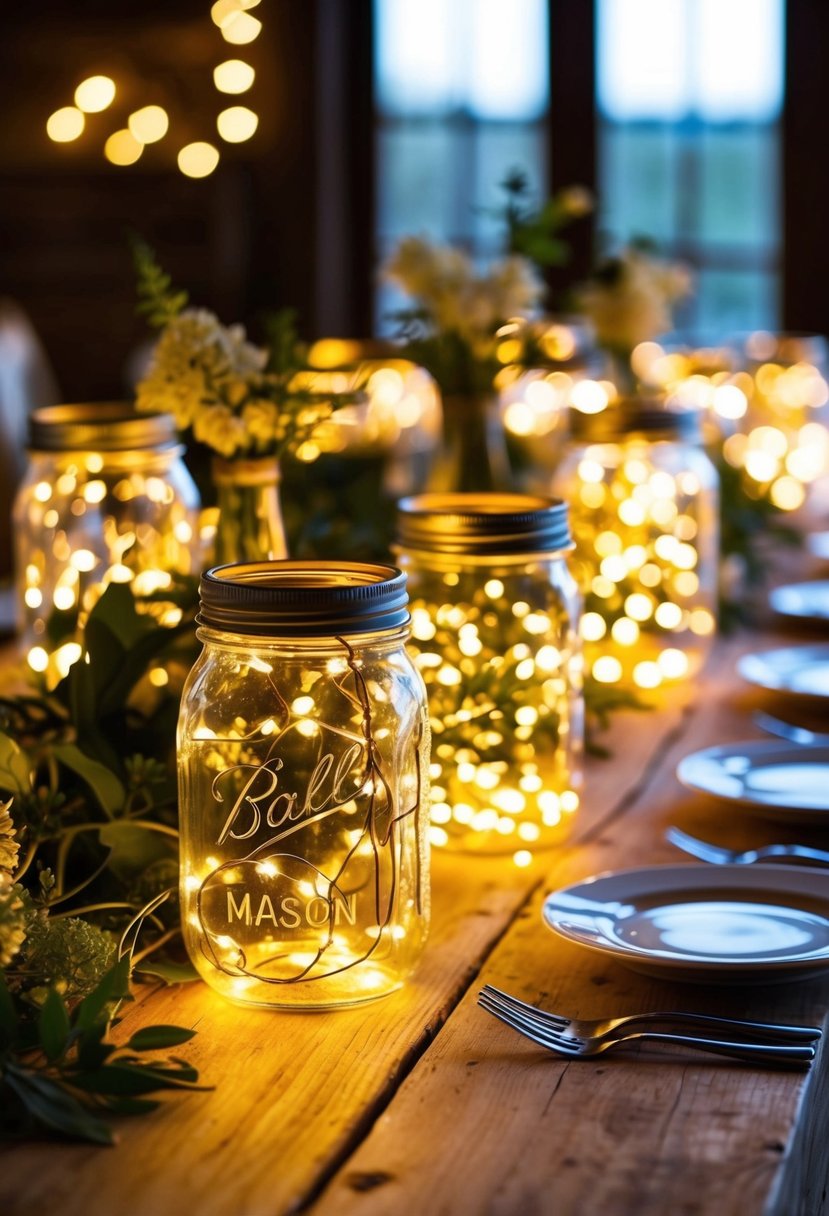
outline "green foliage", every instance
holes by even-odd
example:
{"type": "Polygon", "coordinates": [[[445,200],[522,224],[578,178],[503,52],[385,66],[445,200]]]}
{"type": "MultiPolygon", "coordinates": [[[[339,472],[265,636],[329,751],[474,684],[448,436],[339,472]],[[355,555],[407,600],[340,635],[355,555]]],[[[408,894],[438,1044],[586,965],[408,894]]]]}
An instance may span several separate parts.
{"type": "Polygon", "coordinates": [[[175,1056],[149,1057],[144,1053],[164,1051],[190,1041],[195,1031],[171,1025],[146,1026],[135,1032],[124,1045],[115,1044],[110,1038],[118,1005],[129,998],[130,959],[124,956],[99,977],[96,985],[82,1001],[73,1005],[54,986],[47,989],[39,1005],[11,989],[0,971],[0,1135],[17,1137],[44,1134],[105,1145],[113,1145],[115,1138],[109,1118],[114,1115],[138,1115],[154,1110],[159,1102],[146,1096],[167,1090],[190,1091],[199,1088],[197,1070],[175,1056]]]}
{"type": "Polygon", "coordinates": [[[758,485],[752,493],[751,484],[742,470],[729,463],[719,449],[712,454],[720,479],[720,551],[724,572],[735,566],[737,588],[731,588],[725,579],[720,593],[719,616],[720,627],[726,632],[752,620],[751,592],[763,587],[769,567],[768,553],[781,545],[796,547],[802,542],[798,530],[783,522],[786,513],[775,506],[758,485]]]}
{"type": "Polygon", "coordinates": [[[134,235],[130,241],[136,278],[138,301],[136,308],[137,314],[145,316],[150,325],[156,328],[162,328],[177,316],[188,304],[187,292],[175,290],[172,285],[171,276],[165,272],[158,262],[151,247],[139,237],[134,235]]]}
{"type": "Polygon", "coordinates": [[[500,185],[506,195],[506,202],[500,215],[507,227],[507,245],[509,252],[523,255],[541,269],[564,265],[570,258],[570,244],[557,235],[560,231],[592,208],[587,191],[565,189],[545,200],[539,206],[533,202],[527,177],[522,170],[513,169],[500,185]]]}
{"type": "Polygon", "coordinates": [[[144,600],[140,610],[128,586],[112,584],[91,611],[81,640],[85,654],[56,688],[0,698],[0,791],[12,796],[12,823],[5,805],[0,816],[0,1135],[54,1134],[104,1144],[113,1143],[108,1115],[145,1113],[158,1104],[145,1096],[165,1089],[194,1088],[197,1072],[177,1058],[147,1060],[143,1053],[177,1047],[193,1034],[179,1027],[145,1027],[120,1047],[109,1040],[114,1008],[129,997],[129,973],[178,983],[193,978],[193,969],[179,957],[177,901],[167,898],[177,879],[177,835],[174,772],[174,725],[181,679],[191,665],[194,649],[195,585],[185,583],[163,597],[182,608],[182,621],[173,628],[162,626],[144,600]],[[159,689],[147,677],[152,667],[164,667],[169,681],[159,689]]]}

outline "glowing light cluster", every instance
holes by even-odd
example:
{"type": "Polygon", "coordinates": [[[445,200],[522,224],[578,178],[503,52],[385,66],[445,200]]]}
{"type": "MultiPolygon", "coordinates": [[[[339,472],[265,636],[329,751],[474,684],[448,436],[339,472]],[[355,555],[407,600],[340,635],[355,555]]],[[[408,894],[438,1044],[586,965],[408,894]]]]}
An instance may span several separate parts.
{"type": "Polygon", "coordinates": [[[423,691],[397,629],[347,646],[314,638],[215,645],[208,641],[183,701],[180,740],[187,795],[181,802],[183,935],[191,957],[207,983],[228,997],[281,1007],[328,1007],[355,1003],[394,991],[410,971],[423,948],[427,920],[424,817],[420,803],[428,787],[423,691]]]}
{"type": "Polygon", "coordinates": [[[511,855],[516,866],[529,865],[536,850],[562,841],[579,803],[579,734],[581,658],[567,597],[550,576],[549,563],[539,563],[533,573],[498,565],[487,577],[480,566],[432,571],[410,562],[405,554],[400,558],[408,572],[412,606],[412,644],[427,688],[432,729],[432,814],[431,841],[434,846],[511,855]]]}
{"type": "MultiPolygon", "coordinates": [[[[91,452],[64,456],[36,455],[16,499],[15,516],[19,591],[29,667],[46,677],[47,686],[53,687],[82,655],[72,636],[109,584],[131,582],[137,597],[150,597],[171,588],[173,573],[189,573],[198,566],[195,489],[183,469],[170,473],[171,456],[155,457],[143,452],[142,472],[135,471],[135,454],[106,454],[91,452]]],[[[181,609],[161,598],[146,606],[162,624],[173,626],[181,619],[181,609]]],[[[159,688],[164,671],[149,681],[159,688]]]]}
{"type": "MultiPolygon", "coordinates": [[[[47,136],[55,143],[70,143],[80,138],[87,127],[86,115],[98,114],[108,109],[116,99],[117,89],[115,81],[107,75],[94,75],[80,82],[74,91],[74,105],[61,107],[50,115],[46,123],[47,136]]],[[[141,157],[146,146],[161,141],[169,132],[170,120],[164,107],[154,103],[145,105],[128,115],[125,126],[110,131],[103,144],[103,153],[108,163],[121,167],[135,164],[141,157]]],[[[226,43],[242,46],[253,42],[261,32],[262,22],[250,12],[261,0],[216,0],[211,9],[211,17],[226,43]]],[[[238,144],[251,139],[259,126],[259,115],[248,106],[234,105],[223,109],[216,117],[217,134],[225,143],[238,144]]],[[[219,165],[220,152],[211,142],[196,140],[181,147],[176,154],[177,167],[186,176],[197,179],[209,176],[219,165]]],[[[240,59],[227,59],[213,69],[213,81],[218,92],[237,95],[248,91],[255,81],[255,68],[240,59]]]]}
{"type": "Polygon", "coordinates": [[[586,672],[599,684],[650,690],[684,678],[698,669],[714,633],[717,574],[717,509],[715,472],[703,453],[665,440],[653,442],[634,436],[621,442],[578,446],[562,471],[557,492],[568,499],[576,545],[576,565],[585,593],[585,611],[581,623],[586,672]]]}
{"type": "Polygon", "coordinates": [[[314,343],[309,352],[309,364],[314,370],[297,377],[297,386],[317,392],[348,393],[357,392],[364,395],[365,401],[342,407],[329,419],[316,428],[311,438],[300,445],[296,455],[309,464],[325,453],[356,455],[394,450],[401,458],[432,449],[440,433],[440,397],[433,379],[424,369],[404,359],[374,355],[361,342],[327,338],[314,343]]]}
{"type": "Polygon", "coordinates": [[[737,356],[724,348],[669,353],[656,343],[643,343],[633,352],[632,367],[643,382],[664,392],[669,400],[705,410],[711,423],[709,437],[717,447],[721,444],[726,461],[742,472],[744,486],[750,498],[769,500],[778,510],[795,511],[805,503],[809,485],[829,471],[829,436],[823,415],[829,402],[829,385],[820,366],[813,360],[820,355],[816,340],[772,335],[761,331],[748,337],[744,349],[745,368],[735,371],[737,356]]]}

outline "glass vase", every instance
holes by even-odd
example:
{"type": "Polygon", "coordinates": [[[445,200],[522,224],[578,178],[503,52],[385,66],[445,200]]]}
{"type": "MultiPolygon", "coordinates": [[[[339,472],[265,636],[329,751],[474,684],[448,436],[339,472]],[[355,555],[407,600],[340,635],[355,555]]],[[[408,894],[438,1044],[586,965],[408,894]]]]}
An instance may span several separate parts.
{"type": "Polygon", "coordinates": [[[212,468],[218,495],[218,516],[214,551],[215,563],[219,565],[242,560],[254,561],[286,558],[288,553],[283,519],[280,494],[281,473],[278,460],[273,456],[246,460],[214,460],[212,468]]]}
{"type": "Polygon", "coordinates": [[[426,482],[426,491],[436,493],[505,492],[511,488],[512,480],[498,397],[495,393],[446,394],[443,398],[443,420],[442,437],[426,482]]]}

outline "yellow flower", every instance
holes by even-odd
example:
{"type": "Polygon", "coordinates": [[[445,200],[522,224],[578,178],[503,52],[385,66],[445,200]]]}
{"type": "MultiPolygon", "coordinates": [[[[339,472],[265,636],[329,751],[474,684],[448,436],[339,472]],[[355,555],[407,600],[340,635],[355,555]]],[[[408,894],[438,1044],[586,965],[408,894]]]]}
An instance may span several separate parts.
{"type": "Polygon", "coordinates": [[[13,874],[17,866],[19,849],[19,845],[14,837],[15,829],[9,811],[12,805],[11,799],[4,803],[0,803],[0,872],[5,872],[9,875],[13,874]]]}

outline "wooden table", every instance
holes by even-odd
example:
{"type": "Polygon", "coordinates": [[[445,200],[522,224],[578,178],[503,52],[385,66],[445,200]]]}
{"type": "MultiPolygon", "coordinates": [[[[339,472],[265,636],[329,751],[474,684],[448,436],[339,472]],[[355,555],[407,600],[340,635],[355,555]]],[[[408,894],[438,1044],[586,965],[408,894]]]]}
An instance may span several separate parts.
{"type": "Polygon", "coordinates": [[[14,1147],[0,1153],[0,1212],[7,1216],[60,1212],[65,1216],[164,1216],[177,1208],[203,1216],[269,1216],[302,1210],[318,1216],[420,1216],[595,1216],[741,1216],[814,1214],[826,1211],[829,1159],[826,1046],[809,1073],[762,1070],[712,1058],[653,1051],[566,1063],[541,1051],[476,1007],[476,991],[487,981],[553,1008],[588,1017],[676,1005],[703,1011],[820,1023],[829,1008],[829,977],[768,987],[706,988],[647,979],[552,935],[540,922],[540,905],[545,892],[603,869],[686,860],[661,839],[670,822],[730,845],[787,837],[776,827],[682,790],[673,774],[679,757],[702,746],[754,736],[748,712],[764,699],[738,686],[732,663],[744,642],[721,643],[705,677],[676,702],[650,715],[624,715],[612,732],[613,761],[591,762],[585,803],[571,844],[524,871],[504,863],[436,856],[433,865],[433,928],[428,950],[414,980],[399,994],[373,1006],[332,1014],[303,1015],[244,1011],[224,1003],[200,984],[148,993],[126,1016],[125,1033],[149,1019],[197,1027],[199,1034],[185,1050],[216,1092],[172,1097],[151,1117],[120,1122],[121,1143],[115,1150],[63,1145],[14,1147]]]}

